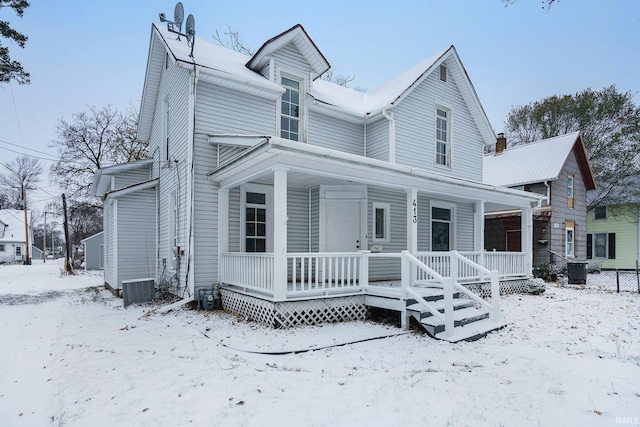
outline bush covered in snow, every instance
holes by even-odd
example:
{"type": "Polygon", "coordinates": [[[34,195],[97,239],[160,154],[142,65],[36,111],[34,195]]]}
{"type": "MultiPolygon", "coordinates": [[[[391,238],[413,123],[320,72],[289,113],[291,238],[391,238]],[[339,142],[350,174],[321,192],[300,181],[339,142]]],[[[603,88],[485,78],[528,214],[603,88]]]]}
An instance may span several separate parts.
{"type": "Polygon", "coordinates": [[[529,280],[528,280],[525,291],[529,294],[535,295],[539,295],[545,292],[546,288],[546,285],[544,280],[540,278],[534,278],[529,280]]]}

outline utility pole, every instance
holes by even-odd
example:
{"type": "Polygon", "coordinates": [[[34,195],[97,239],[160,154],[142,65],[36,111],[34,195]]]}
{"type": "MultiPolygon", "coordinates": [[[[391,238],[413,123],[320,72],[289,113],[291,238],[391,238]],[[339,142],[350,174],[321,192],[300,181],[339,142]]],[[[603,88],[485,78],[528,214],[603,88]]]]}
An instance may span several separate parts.
{"type": "Polygon", "coordinates": [[[68,221],[67,210],[66,197],[63,192],[62,197],[64,220],[64,230],[66,245],[66,259],[65,257],[66,271],[71,274],[73,270],[70,257],[71,257],[71,251],[69,237],[68,221]]]}
{"type": "Polygon", "coordinates": [[[43,242],[43,263],[46,263],[46,258],[47,256],[46,251],[47,253],[46,242],[46,233],[47,215],[47,211],[45,211],[44,214],[44,223],[43,242]]]}
{"type": "Polygon", "coordinates": [[[24,265],[31,265],[29,242],[29,230],[28,221],[27,208],[26,189],[24,185],[22,187],[22,196],[24,213],[25,235],[26,257],[24,261],[24,265]]]}

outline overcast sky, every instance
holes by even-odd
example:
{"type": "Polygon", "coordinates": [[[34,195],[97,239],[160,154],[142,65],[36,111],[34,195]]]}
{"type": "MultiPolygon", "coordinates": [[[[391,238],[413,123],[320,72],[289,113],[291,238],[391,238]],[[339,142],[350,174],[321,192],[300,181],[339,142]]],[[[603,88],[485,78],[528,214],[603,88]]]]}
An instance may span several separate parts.
{"type": "MultiPolygon", "coordinates": [[[[495,131],[502,131],[504,118],[513,106],[526,104],[550,95],[574,93],[590,87],[597,91],[614,83],[620,90],[636,92],[635,102],[640,104],[640,0],[562,0],[546,12],[540,0],[520,0],[506,8],[500,0],[470,0],[377,2],[352,0],[310,2],[258,1],[205,1],[183,0],[185,15],[195,15],[197,38],[211,40],[216,30],[225,31],[228,25],[240,33],[245,44],[256,50],[265,41],[298,23],[302,24],[332,66],[334,73],[356,76],[350,87],[373,89],[450,45],[455,45],[495,131]]],[[[102,107],[108,104],[124,111],[131,102],[138,108],[140,102],[152,22],[158,22],[159,11],[172,17],[175,4],[172,0],[50,1],[34,0],[21,19],[6,8],[0,9],[0,20],[8,20],[13,27],[30,37],[24,49],[9,45],[12,58],[20,61],[31,74],[32,85],[22,86],[15,83],[0,85],[0,163],[24,153],[53,159],[57,151],[50,146],[55,137],[55,128],[60,117],[70,121],[73,113],[87,111],[87,105],[102,107]]],[[[43,177],[36,202],[41,203],[60,193],[43,177]]]]}

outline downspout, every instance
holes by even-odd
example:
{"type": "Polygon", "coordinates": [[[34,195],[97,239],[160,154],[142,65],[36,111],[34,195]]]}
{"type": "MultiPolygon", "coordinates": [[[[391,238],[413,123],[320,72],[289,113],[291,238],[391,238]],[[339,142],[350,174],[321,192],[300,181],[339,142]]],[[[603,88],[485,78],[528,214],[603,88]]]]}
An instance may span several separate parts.
{"type": "Polygon", "coordinates": [[[391,163],[396,163],[395,154],[395,148],[396,144],[395,137],[395,121],[393,116],[393,112],[389,112],[393,105],[389,105],[389,106],[381,111],[383,115],[389,122],[389,156],[388,161],[391,163]]]}
{"type": "Polygon", "coordinates": [[[549,182],[547,179],[544,183],[547,189],[546,194],[546,202],[549,207],[551,205],[550,198],[550,187],[549,182]]]}
{"type": "Polygon", "coordinates": [[[190,174],[187,183],[189,198],[189,206],[188,210],[189,214],[189,242],[187,250],[187,270],[185,280],[188,300],[193,300],[195,296],[194,263],[194,225],[195,177],[195,107],[196,87],[199,73],[194,60],[192,73],[193,79],[193,83],[190,87],[189,96],[189,115],[191,118],[189,125],[189,135],[188,164],[190,168],[190,174]]]}

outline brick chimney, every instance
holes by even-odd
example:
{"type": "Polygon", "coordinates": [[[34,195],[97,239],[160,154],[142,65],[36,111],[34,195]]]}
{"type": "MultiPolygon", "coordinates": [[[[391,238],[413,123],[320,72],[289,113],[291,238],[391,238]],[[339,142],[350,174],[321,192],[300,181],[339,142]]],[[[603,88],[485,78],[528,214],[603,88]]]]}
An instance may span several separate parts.
{"type": "Polygon", "coordinates": [[[497,135],[496,148],[496,154],[501,154],[507,147],[507,142],[504,133],[500,133],[497,135]]]}

